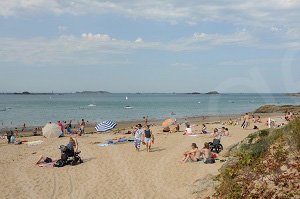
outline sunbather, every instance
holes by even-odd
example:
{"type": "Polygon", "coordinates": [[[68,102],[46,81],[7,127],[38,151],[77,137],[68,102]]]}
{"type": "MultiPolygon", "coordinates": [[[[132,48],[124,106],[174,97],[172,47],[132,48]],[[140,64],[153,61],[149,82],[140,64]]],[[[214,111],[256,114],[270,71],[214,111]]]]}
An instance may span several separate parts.
{"type": "Polygon", "coordinates": [[[187,123],[186,125],[186,129],[184,133],[182,134],[185,135],[192,135],[192,130],[190,126],[191,125],[187,123]]]}
{"type": "Polygon", "coordinates": [[[200,152],[196,144],[197,143],[192,143],[191,147],[193,148],[189,151],[187,151],[182,155],[184,155],[183,160],[182,158],[181,162],[184,163],[188,160],[190,159],[190,160],[195,162],[200,161],[200,152]]]}
{"type": "Polygon", "coordinates": [[[212,155],[211,151],[209,147],[209,145],[206,141],[204,144],[204,146],[201,150],[200,153],[202,157],[205,164],[210,164],[215,162],[214,158],[211,157],[212,155]]]}

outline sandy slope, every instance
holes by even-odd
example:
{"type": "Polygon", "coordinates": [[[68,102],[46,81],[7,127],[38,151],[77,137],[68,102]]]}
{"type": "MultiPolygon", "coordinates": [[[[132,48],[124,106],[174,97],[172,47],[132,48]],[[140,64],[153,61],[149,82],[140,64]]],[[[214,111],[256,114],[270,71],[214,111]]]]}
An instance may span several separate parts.
{"type": "MultiPolygon", "coordinates": [[[[192,194],[195,184],[199,179],[204,179],[208,174],[216,175],[219,169],[223,163],[219,161],[212,165],[206,165],[202,163],[189,163],[183,164],[179,163],[183,152],[190,148],[191,143],[195,142],[202,148],[204,142],[213,140],[209,135],[201,135],[198,137],[192,137],[184,136],[180,133],[167,135],[163,134],[158,135],[160,127],[153,127],[152,129],[156,136],[155,144],[152,152],[148,153],[144,149],[140,152],[136,152],[132,143],[121,144],[105,147],[100,147],[92,143],[101,141],[121,135],[104,135],[94,134],[88,135],[78,138],[79,146],[84,163],[76,166],[66,166],[62,168],[40,168],[34,165],[41,154],[55,158],[60,156],[59,145],[68,143],[68,138],[51,139],[47,139],[40,137],[31,137],[27,140],[41,140],[45,141],[41,145],[28,147],[26,144],[18,145],[7,145],[4,140],[0,140],[0,163],[2,171],[0,175],[0,198],[192,198],[197,196],[192,194]]],[[[229,126],[231,136],[223,138],[222,144],[226,147],[243,139],[254,130],[243,130],[237,126],[229,126]]],[[[221,127],[221,124],[210,124],[207,128],[221,127]]],[[[194,131],[199,132],[200,126],[194,127],[194,131]]]]}

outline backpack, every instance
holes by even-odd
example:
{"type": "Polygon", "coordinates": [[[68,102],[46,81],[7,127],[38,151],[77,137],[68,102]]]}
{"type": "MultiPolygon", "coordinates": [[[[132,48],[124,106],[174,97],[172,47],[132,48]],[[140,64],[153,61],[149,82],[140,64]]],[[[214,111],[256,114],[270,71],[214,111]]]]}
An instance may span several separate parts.
{"type": "Polygon", "coordinates": [[[61,167],[65,166],[65,162],[61,159],[59,159],[54,165],[54,167],[61,167]]]}

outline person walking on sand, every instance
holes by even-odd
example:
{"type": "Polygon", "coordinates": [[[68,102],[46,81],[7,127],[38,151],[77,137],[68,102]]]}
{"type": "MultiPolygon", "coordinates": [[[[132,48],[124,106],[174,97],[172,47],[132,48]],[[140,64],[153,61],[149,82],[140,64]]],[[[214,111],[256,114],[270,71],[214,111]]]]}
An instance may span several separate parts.
{"type": "Polygon", "coordinates": [[[147,152],[150,152],[151,148],[152,141],[153,143],[154,141],[154,137],[152,131],[150,129],[150,125],[147,125],[144,132],[144,141],[146,145],[147,152]]]}
{"type": "Polygon", "coordinates": [[[135,136],[134,141],[135,148],[138,152],[140,150],[140,146],[143,139],[144,131],[142,128],[142,125],[140,124],[139,123],[136,127],[136,129],[134,133],[134,138],[135,136]]]}
{"type": "Polygon", "coordinates": [[[84,134],[85,124],[86,126],[84,119],[82,119],[80,125],[80,135],[84,134]]]}
{"type": "Polygon", "coordinates": [[[249,127],[250,123],[250,117],[248,113],[247,112],[243,118],[244,119],[244,123],[243,124],[245,125],[241,126],[245,129],[249,127]]]}
{"type": "Polygon", "coordinates": [[[143,118],[145,127],[147,126],[149,121],[148,120],[148,116],[144,116],[143,118]]]}

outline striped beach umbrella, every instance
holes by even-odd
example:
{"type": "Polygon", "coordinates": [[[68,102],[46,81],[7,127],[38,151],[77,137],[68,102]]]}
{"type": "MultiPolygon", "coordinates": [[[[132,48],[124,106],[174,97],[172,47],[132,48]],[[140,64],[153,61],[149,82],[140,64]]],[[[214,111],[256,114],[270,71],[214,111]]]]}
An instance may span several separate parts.
{"type": "Polygon", "coordinates": [[[109,120],[107,120],[102,122],[98,124],[97,124],[95,128],[97,132],[105,132],[110,130],[117,126],[117,123],[115,121],[109,120]]]}

